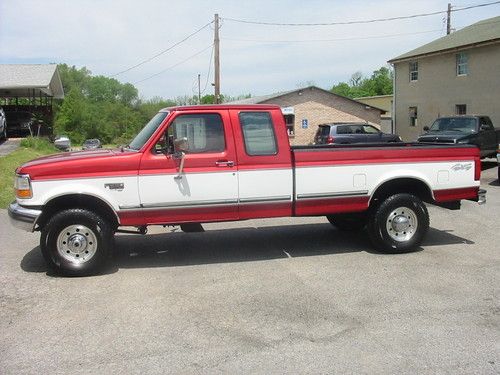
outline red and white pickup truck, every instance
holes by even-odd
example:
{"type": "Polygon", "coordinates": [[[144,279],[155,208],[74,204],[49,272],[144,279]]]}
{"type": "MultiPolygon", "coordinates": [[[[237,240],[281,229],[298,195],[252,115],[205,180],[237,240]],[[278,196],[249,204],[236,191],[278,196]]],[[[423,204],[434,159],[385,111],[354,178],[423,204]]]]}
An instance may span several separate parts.
{"type": "Polygon", "coordinates": [[[231,105],[168,108],[161,111],[149,122],[128,146],[120,149],[75,152],[48,156],[28,162],[17,169],[15,187],[17,199],[8,208],[13,223],[30,231],[41,231],[40,247],[48,264],[59,273],[77,275],[96,273],[111,253],[114,233],[124,231],[127,226],[137,227],[137,233],[145,233],[147,225],[179,225],[187,231],[201,227],[198,223],[290,216],[327,216],[331,223],[341,229],[357,229],[366,227],[373,246],[381,251],[395,253],[411,251],[418,247],[430,226],[425,202],[459,209],[461,199],[485,202],[485,191],[480,189],[480,154],[476,147],[466,145],[378,144],[364,145],[290,146],[283,116],[278,106],[262,105],[243,106],[231,105]]]}

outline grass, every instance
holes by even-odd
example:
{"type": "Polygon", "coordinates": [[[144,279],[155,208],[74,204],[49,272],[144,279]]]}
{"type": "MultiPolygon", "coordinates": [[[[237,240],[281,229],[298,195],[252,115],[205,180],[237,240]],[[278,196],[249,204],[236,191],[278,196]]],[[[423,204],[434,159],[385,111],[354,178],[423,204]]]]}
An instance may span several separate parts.
{"type": "Polygon", "coordinates": [[[26,138],[21,141],[21,147],[10,154],[0,158],[0,208],[6,208],[15,199],[13,186],[15,173],[16,168],[26,162],[44,155],[51,154],[58,152],[47,140],[35,138],[26,138]]]}

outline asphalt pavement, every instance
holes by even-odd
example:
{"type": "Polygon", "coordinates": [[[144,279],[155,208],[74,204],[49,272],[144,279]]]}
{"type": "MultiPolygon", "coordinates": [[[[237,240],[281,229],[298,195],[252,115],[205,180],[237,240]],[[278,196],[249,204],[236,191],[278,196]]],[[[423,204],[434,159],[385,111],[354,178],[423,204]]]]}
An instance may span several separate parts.
{"type": "Polygon", "coordinates": [[[21,138],[9,138],[9,139],[1,141],[0,142],[0,157],[5,156],[9,154],[14,151],[20,146],[21,138]]]}
{"type": "Polygon", "coordinates": [[[9,225],[6,210],[0,210],[0,374],[108,374],[112,373],[151,374],[284,374],[500,374],[500,237],[499,233],[500,187],[496,179],[496,164],[485,163],[481,185],[488,190],[486,206],[464,201],[461,211],[452,211],[430,206],[431,229],[420,251],[401,255],[384,255],[373,252],[365,233],[347,234],[336,230],[323,218],[253,220],[243,222],[205,225],[205,233],[182,233],[176,228],[154,228],[147,236],[119,235],[116,241],[118,255],[105,274],[86,278],[61,278],[48,273],[38,247],[39,235],[18,231],[9,225]]]}

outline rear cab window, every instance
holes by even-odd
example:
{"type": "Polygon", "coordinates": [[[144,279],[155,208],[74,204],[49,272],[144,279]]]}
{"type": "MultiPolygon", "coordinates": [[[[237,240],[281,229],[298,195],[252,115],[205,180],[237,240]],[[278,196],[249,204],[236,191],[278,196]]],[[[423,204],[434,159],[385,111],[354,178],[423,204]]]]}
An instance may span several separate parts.
{"type": "Polygon", "coordinates": [[[270,113],[266,112],[240,112],[239,117],[241,129],[245,146],[246,153],[251,156],[277,155],[278,150],[274,128],[270,113]]]}

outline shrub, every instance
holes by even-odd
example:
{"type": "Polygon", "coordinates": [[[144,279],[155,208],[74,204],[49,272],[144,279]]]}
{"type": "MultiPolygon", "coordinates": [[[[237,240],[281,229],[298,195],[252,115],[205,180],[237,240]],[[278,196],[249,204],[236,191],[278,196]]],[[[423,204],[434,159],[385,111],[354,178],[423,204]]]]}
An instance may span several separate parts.
{"type": "Polygon", "coordinates": [[[47,138],[39,137],[28,137],[21,140],[21,147],[23,147],[46,153],[54,152],[58,152],[58,151],[55,147],[47,138]]]}

